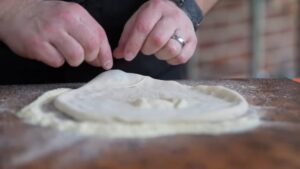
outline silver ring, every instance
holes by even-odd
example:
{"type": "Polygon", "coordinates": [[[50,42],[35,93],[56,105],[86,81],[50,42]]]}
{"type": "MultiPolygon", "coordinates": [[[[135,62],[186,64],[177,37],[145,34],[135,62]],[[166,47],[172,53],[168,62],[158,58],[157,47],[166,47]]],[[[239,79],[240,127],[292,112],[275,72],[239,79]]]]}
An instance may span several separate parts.
{"type": "Polygon", "coordinates": [[[185,40],[181,37],[175,34],[170,38],[175,40],[183,47],[184,47],[186,43],[185,44],[185,40]]]}

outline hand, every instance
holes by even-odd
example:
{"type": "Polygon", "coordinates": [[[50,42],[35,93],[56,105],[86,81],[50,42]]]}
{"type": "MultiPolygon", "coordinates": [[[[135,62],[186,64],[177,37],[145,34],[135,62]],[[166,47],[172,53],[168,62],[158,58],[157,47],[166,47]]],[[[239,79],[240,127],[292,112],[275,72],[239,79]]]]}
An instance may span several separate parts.
{"type": "Polygon", "coordinates": [[[119,45],[114,51],[114,57],[119,58],[124,58],[128,61],[132,61],[139,51],[146,55],[150,55],[155,54],[158,59],[167,61],[170,65],[176,65],[186,63],[191,58],[195,51],[197,44],[197,38],[192,23],[186,14],[172,2],[168,0],[151,0],[142,5],[141,7],[129,20],[126,24],[120,40],[119,45]],[[184,39],[186,44],[183,46],[173,38],[171,38],[174,34],[184,39]]]}
{"type": "Polygon", "coordinates": [[[28,0],[24,1],[14,0],[14,3],[10,10],[7,10],[2,17],[3,18],[0,25],[0,34],[1,40],[9,46],[17,54],[24,57],[40,61],[53,67],[59,67],[63,65],[65,61],[72,66],[79,66],[84,60],[95,66],[101,66],[109,70],[113,65],[111,50],[104,30],[89,14],[85,9],[78,4],[60,1],[28,0]]]}

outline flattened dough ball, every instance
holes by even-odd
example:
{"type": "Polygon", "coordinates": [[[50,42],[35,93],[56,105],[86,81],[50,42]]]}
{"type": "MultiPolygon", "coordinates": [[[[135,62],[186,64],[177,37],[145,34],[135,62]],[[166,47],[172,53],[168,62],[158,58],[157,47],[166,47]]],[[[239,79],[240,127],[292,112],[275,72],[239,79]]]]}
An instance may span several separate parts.
{"type": "Polygon", "coordinates": [[[187,86],[174,81],[163,81],[135,74],[126,73],[118,70],[113,70],[104,73],[95,78],[94,80],[80,88],[63,94],[57,97],[54,103],[59,110],[76,119],[82,121],[96,121],[109,122],[116,121],[148,123],[156,122],[165,123],[181,122],[220,121],[233,119],[244,114],[248,109],[248,105],[244,98],[236,92],[220,86],[187,86]]]}
{"type": "Polygon", "coordinates": [[[184,134],[219,134],[243,131],[257,127],[260,122],[259,118],[248,112],[248,103],[239,93],[221,86],[187,86],[174,81],[167,81],[157,80],[149,77],[136,74],[128,73],[118,70],[112,70],[101,74],[85,85],[77,89],[57,89],[46,93],[18,113],[18,115],[30,123],[56,128],[63,131],[70,131],[108,137],[152,137],[165,135],[184,134]]]}

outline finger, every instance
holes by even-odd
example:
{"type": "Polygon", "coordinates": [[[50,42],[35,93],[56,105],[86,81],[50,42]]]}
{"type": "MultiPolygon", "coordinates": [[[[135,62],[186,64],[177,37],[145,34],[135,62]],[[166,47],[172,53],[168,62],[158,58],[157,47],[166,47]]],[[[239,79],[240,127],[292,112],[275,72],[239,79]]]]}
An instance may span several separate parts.
{"type": "Polygon", "coordinates": [[[100,31],[102,31],[101,27],[92,17],[87,14],[83,14],[79,20],[78,18],[78,22],[76,22],[75,26],[70,26],[67,28],[67,32],[75,39],[80,43],[84,50],[85,61],[91,61],[96,59],[98,55],[100,42],[101,41],[103,37],[100,37],[100,31]]]}
{"type": "Polygon", "coordinates": [[[187,63],[188,61],[193,55],[195,51],[197,45],[197,41],[196,39],[192,39],[194,40],[187,41],[180,54],[176,57],[169,60],[167,60],[167,64],[168,63],[171,65],[177,65],[187,63]]]}
{"type": "Polygon", "coordinates": [[[125,25],[119,41],[118,46],[114,51],[113,54],[116,59],[120,59],[124,58],[123,51],[125,45],[131,30],[132,30],[132,29],[134,25],[133,23],[135,22],[136,16],[137,15],[133,15],[128,21],[125,25]]]}
{"type": "Polygon", "coordinates": [[[111,69],[113,66],[113,62],[112,53],[110,45],[108,41],[108,39],[104,30],[102,29],[103,30],[99,30],[99,36],[101,40],[99,45],[98,47],[99,51],[96,58],[95,59],[91,61],[86,61],[91,65],[97,67],[102,67],[107,70],[111,69]]]}
{"type": "MultiPolygon", "coordinates": [[[[88,61],[87,63],[93,66],[98,67],[102,67],[107,70],[111,69],[113,66],[113,60],[111,55],[112,55],[110,50],[103,52],[105,53],[109,53],[105,55],[100,55],[100,53],[97,57],[97,58],[92,61],[88,61]]],[[[105,47],[104,48],[105,50],[105,47]]]]}
{"type": "Polygon", "coordinates": [[[87,63],[95,67],[102,67],[102,64],[99,58],[97,57],[95,60],[91,61],[87,61],[87,63]]]}
{"type": "Polygon", "coordinates": [[[155,26],[147,38],[143,46],[141,51],[146,55],[151,55],[156,53],[161,49],[167,44],[169,40],[172,36],[177,28],[177,24],[175,23],[170,19],[165,18],[161,18],[157,24],[155,26]]]}
{"type": "Polygon", "coordinates": [[[131,31],[129,30],[124,32],[129,32],[128,39],[126,43],[123,42],[124,47],[123,48],[123,54],[126,60],[129,61],[133,60],[134,58],[138,53],[141,49],[147,37],[152,30],[156,23],[160,20],[161,16],[161,12],[153,12],[153,7],[152,9],[151,4],[149,7],[145,8],[138,13],[135,20],[134,25],[131,31]]]}
{"type": "Polygon", "coordinates": [[[75,67],[80,65],[84,60],[84,51],[81,45],[71,36],[68,33],[64,32],[63,33],[58,33],[58,35],[61,35],[56,38],[54,36],[50,41],[53,46],[61,53],[69,64],[70,65],[75,67]]]}
{"type": "Polygon", "coordinates": [[[182,45],[175,40],[171,38],[170,38],[167,44],[160,50],[155,54],[158,59],[161,60],[169,60],[173,58],[174,58],[179,55],[182,49],[182,45]]]}
{"type": "Polygon", "coordinates": [[[58,52],[56,48],[50,44],[45,42],[41,42],[39,46],[33,50],[29,50],[32,52],[28,55],[32,55],[29,57],[44,63],[52,67],[53,67],[57,68],[62,66],[63,65],[65,61],[62,55],[58,52]]]}
{"type": "Polygon", "coordinates": [[[94,47],[91,45],[92,48],[96,48],[97,50],[96,54],[97,52],[96,58],[93,58],[92,61],[93,64],[91,65],[101,65],[104,69],[108,70],[112,68],[113,66],[113,61],[111,48],[109,43],[108,38],[104,29],[98,24],[96,20],[95,20],[91,17],[87,17],[89,18],[85,21],[88,22],[84,25],[89,25],[90,23],[90,29],[92,29],[92,36],[96,38],[94,42],[94,47]]]}
{"type": "Polygon", "coordinates": [[[107,40],[105,40],[101,42],[100,46],[100,50],[98,56],[98,63],[101,63],[102,67],[107,70],[111,69],[113,67],[113,63],[112,52],[109,44],[107,40]]]}

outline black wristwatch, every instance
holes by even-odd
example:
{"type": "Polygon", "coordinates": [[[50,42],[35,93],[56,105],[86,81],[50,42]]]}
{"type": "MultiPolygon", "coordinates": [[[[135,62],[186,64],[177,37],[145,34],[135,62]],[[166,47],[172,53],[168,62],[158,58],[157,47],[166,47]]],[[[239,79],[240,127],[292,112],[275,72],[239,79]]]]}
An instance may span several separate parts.
{"type": "Polygon", "coordinates": [[[200,9],[195,1],[196,0],[170,0],[173,2],[186,13],[191,20],[194,26],[194,27],[196,31],[199,26],[204,17],[203,14],[202,10],[200,9]]]}

